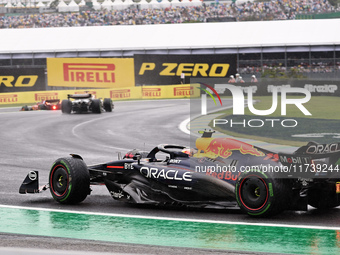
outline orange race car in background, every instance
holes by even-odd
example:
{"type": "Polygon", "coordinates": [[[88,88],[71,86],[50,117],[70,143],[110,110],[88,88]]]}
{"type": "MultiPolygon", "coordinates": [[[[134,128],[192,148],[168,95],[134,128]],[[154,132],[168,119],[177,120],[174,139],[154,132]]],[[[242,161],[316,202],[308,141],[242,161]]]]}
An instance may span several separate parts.
{"type": "Polygon", "coordinates": [[[26,105],[21,108],[21,111],[41,110],[60,110],[61,108],[61,106],[60,99],[51,99],[49,100],[44,100],[35,104],[32,106],[28,106],[26,105]]]}

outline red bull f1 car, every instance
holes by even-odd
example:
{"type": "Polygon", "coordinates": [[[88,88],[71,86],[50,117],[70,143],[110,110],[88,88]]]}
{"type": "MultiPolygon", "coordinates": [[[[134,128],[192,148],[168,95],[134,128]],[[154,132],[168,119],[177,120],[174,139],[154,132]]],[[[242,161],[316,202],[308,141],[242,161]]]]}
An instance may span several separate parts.
{"type": "Polygon", "coordinates": [[[109,98],[105,98],[104,100],[98,99],[95,98],[95,96],[89,93],[84,93],[86,94],[68,94],[68,99],[63,100],[61,104],[61,109],[63,114],[64,113],[69,114],[73,112],[78,113],[86,113],[90,112],[95,113],[101,113],[105,111],[108,112],[112,112],[112,111],[114,107],[112,100],[109,98]]]}
{"type": "Polygon", "coordinates": [[[21,111],[41,110],[60,110],[61,108],[61,106],[60,99],[51,99],[47,100],[42,100],[42,101],[35,104],[31,106],[28,106],[26,105],[21,108],[21,111]]]}
{"type": "Polygon", "coordinates": [[[340,176],[339,172],[340,156],[340,143],[328,144],[318,144],[311,142],[290,154],[272,152],[232,138],[212,138],[212,132],[205,131],[196,141],[196,148],[192,149],[177,145],[160,145],[148,152],[133,150],[127,153],[124,157],[114,161],[90,166],[86,165],[82,157],[73,153],[70,157],[60,158],[55,161],[50,170],[48,183],[40,187],[38,183],[38,171],[30,171],[19,189],[19,193],[38,193],[44,190],[49,189],[53,198],[61,204],[74,204],[82,202],[91,192],[91,185],[105,185],[113,199],[129,203],[163,205],[175,205],[204,208],[218,208],[239,207],[246,213],[255,217],[269,217],[287,210],[307,210],[307,204],[320,209],[336,207],[340,205],[340,176]],[[161,159],[161,154],[166,157],[161,159]]]}

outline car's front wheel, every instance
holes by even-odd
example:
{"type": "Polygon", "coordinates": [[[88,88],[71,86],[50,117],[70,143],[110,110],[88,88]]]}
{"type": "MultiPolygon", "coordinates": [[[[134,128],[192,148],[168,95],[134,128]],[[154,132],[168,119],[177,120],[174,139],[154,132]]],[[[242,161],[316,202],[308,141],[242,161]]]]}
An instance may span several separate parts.
{"type": "Polygon", "coordinates": [[[76,204],[82,202],[87,196],[90,192],[90,178],[88,169],[86,165],[81,158],[60,158],[54,162],[50,171],[49,178],[49,184],[51,193],[53,198],[58,202],[64,204],[76,204]]]}

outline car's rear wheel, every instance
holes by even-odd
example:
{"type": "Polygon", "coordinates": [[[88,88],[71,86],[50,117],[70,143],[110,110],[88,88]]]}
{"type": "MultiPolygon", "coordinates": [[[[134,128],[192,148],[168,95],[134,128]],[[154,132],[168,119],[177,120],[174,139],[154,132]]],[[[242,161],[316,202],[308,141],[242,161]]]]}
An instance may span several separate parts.
{"type": "Polygon", "coordinates": [[[112,112],[112,107],[113,109],[112,104],[112,100],[109,98],[105,98],[103,102],[103,106],[106,112],[112,112]]]}
{"type": "Polygon", "coordinates": [[[72,110],[72,102],[69,100],[63,100],[61,106],[62,113],[70,114],[72,110]]]}
{"type": "Polygon", "coordinates": [[[238,180],[235,187],[235,193],[238,204],[243,211],[252,216],[257,217],[261,217],[272,216],[277,214],[283,211],[287,206],[287,201],[289,196],[288,192],[288,188],[283,179],[279,179],[273,178],[267,174],[259,171],[252,171],[243,173],[238,180]]]}
{"type": "Polygon", "coordinates": [[[100,99],[93,99],[92,101],[91,108],[93,113],[101,113],[101,103],[100,99]]]}
{"type": "Polygon", "coordinates": [[[38,110],[47,110],[47,106],[43,104],[38,104],[38,110]]]}
{"type": "Polygon", "coordinates": [[[340,180],[336,179],[331,179],[324,182],[320,182],[316,184],[318,186],[317,187],[309,189],[308,192],[308,204],[318,209],[328,209],[336,207],[340,205],[340,200],[339,193],[337,193],[337,190],[336,185],[340,185],[340,180]]]}
{"type": "Polygon", "coordinates": [[[29,111],[30,110],[27,105],[26,105],[22,107],[21,110],[22,111],[29,111]]]}
{"type": "Polygon", "coordinates": [[[54,199],[58,202],[64,204],[76,204],[82,202],[87,196],[90,192],[90,179],[89,172],[86,165],[82,159],[71,157],[73,158],[61,158],[55,161],[50,171],[49,177],[49,181],[50,191],[54,199]]]}

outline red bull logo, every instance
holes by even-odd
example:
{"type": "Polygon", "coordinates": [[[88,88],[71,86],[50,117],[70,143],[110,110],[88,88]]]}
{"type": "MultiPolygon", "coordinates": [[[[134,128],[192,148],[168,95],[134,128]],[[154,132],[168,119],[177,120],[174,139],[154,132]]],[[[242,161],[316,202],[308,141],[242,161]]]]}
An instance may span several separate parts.
{"type": "Polygon", "coordinates": [[[229,138],[214,138],[216,139],[212,139],[208,146],[204,151],[208,156],[208,157],[215,158],[219,157],[226,158],[230,157],[232,155],[233,151],[238,151],[243,154],[246,154],[256,156],[265,156],[265,154],[257,149],[253,146],[249,144],[233,139],[229,138]]]}
{"type": "Polygon", "coordinates": [[[241,174],[241,172],[235,173],[235,174],[230,171],[220,172],[219,173],[215,172],[208,171],[207,170],[206,175],[208,175],[212,176],[221,180],[229,180],[236,181],[238,179],[241,174]]]}

